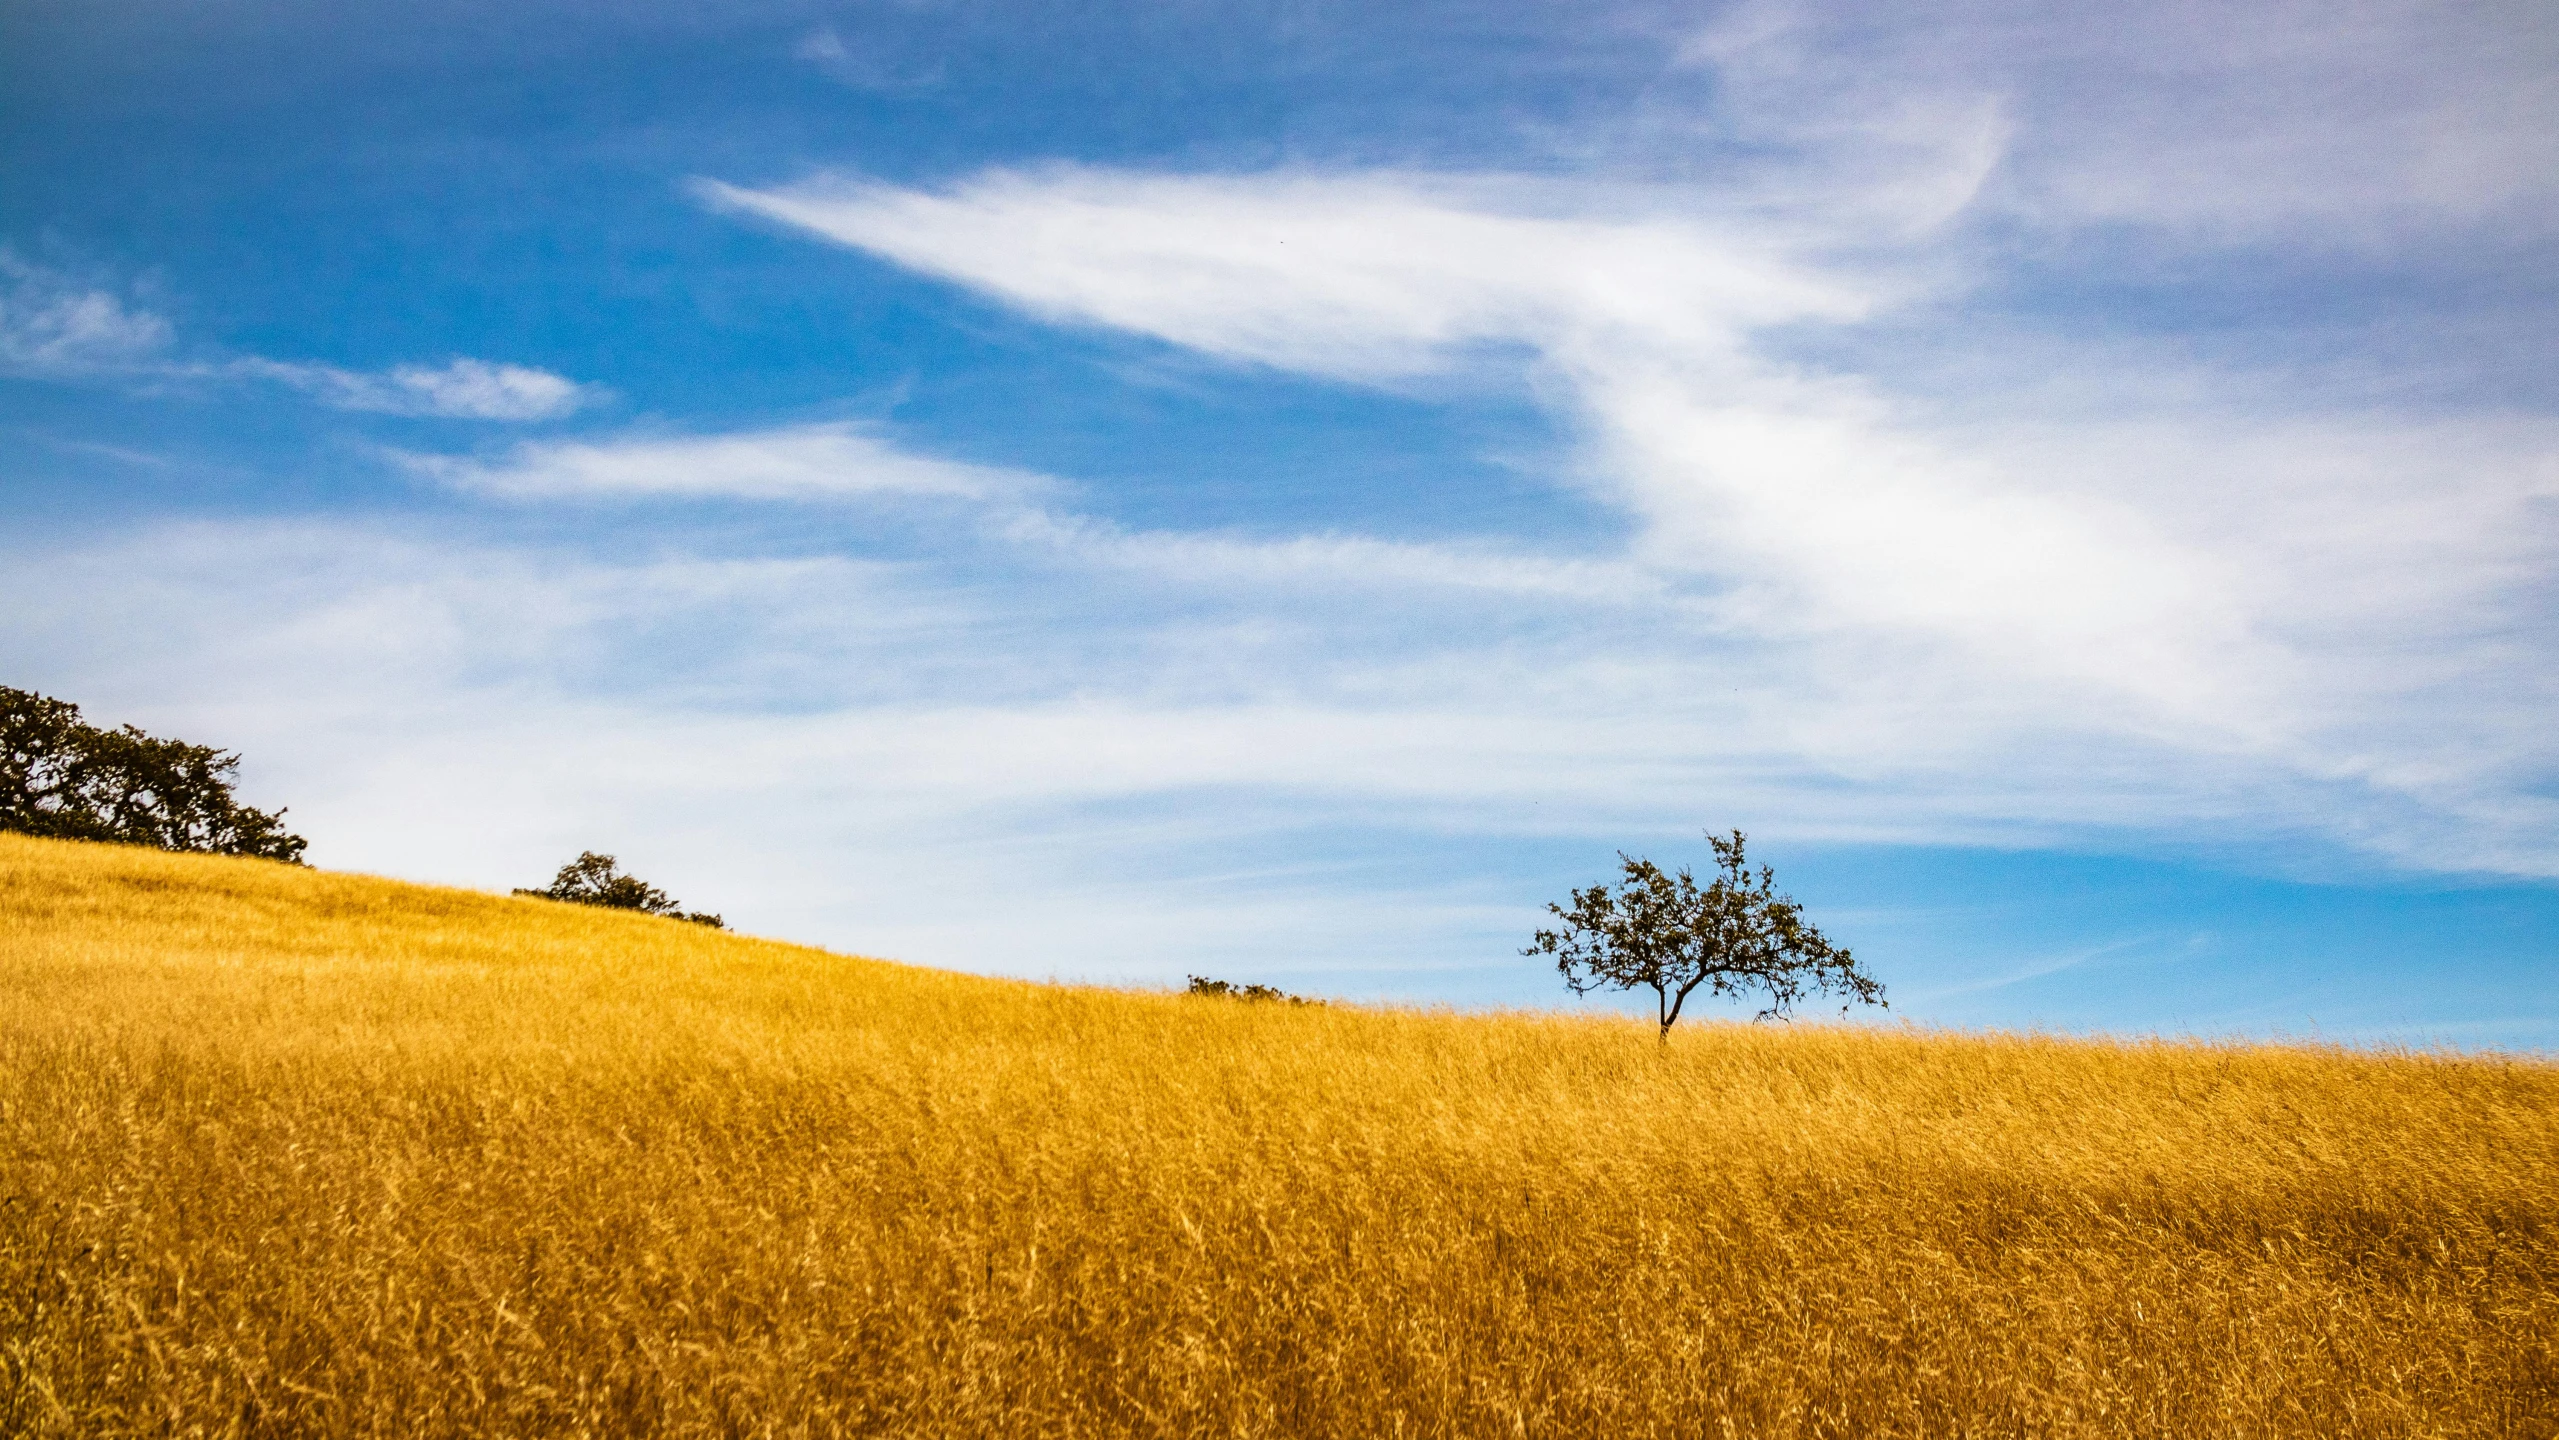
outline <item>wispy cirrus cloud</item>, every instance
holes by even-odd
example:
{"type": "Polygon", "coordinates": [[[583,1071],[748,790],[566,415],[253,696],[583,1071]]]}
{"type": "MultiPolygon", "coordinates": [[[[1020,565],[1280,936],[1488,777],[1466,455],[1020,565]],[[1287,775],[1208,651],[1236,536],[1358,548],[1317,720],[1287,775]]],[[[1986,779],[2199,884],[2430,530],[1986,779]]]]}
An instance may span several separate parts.
{"type": "Polygon", "coordinates": [[[575,441],[527,442],[485,458],[399,452],[393,458],[410,473],[465,494],[518,502],[760,501],[804,503],[937,500],[962,502],[978,536],[1027,558],[1053,555],[1087,567],[1150,574],[1211,587],[1321,581],[1364,591],[1420,587],[1580,598],[1616,604],[1670,600],[1652,571],[1625,563],[1552,557],[1494,545],[1411,543],[1341,533],[1258,540],[1210,533],[1131,529],[1071,509],[1076,487],[1044,474],[937,459],[900,445],[870,426],[833,422],[687,436],[625,433],[575,441]]]}
{"type": "MultiPolygon", "coordinates": [[[[762,190],[706,185],[712,202],[789,224],[1057,320],[1130,331],[1219,358],[1363,384],[1393,384],[1518,356],[1583,440],[1586,476],[1641,523],[1621,563],[1664,591],[1714,597],[1715,645],[1793,696],[1859,697],[1933,737],[1916,747],[1862,733],[1876,774],[1919,750],[2014,767],[2020,749],[2140,753],[2162,795],[2186,788],[2169,769],[2328,792],[2334,831],[2399,856],[2420,856],[2458,832],[2459,863],[2550,873],[2552,743],[2513,718],[2559,700],[2546,626],[2559,546],[2550,529],[2559,426],[2525,417],[2413,417],[2205,405],[2084,411],[2069,424],[1977,402],[1960,414],[1894,391],[1882,374],[1808,367],[1769,338],[1888,314],[1931,263],[1900,254],[1926,238],[1839,204],[1768,220],[1762,196],[1728,209],[1709,196],[1559,187],[1545,181],[1368,173],[1199,176],[998,171],[929,191],[826,177],[762,190]]],[[[2107,358],[2091,351],[2074,368],[2093,390],[2107,358]]]]}
{"type": "MultiPolygon", "coordinates": [[[[1478,542],[1387,542],[1353,534],[1271,538],[1131,529],[1076,512],[1036,481],[978,488],[931,483],[943,461],[902,456],[883,437],[844,449],[833,426],[668,441],[648,436],[522,447],[510,459],[411,459],[411,468],[452,485],[519,503],[779,499],[929,505],[886,554],[922,595],[967,595],[973,619],[948,635],[949,652],[847,660],[849,672],[934,677],[923,693],[966,708],[964,675],[985,676],[980,780],[1026,804],[1044,791],[1035,733],[1093,724],[1149,738],[1126,752],[1139,769],[1078,764],[1080,803],[1181,790],[1324,793],[1339,804],[1575,831],[1662,824],[1701,793],[1755,797],[1796,833],[2016,842],[2089,829],[2173,832],[2208,824],[2223,842],[2272,842],[2284,836],[2364,849],[2411,864],[2549,874],[2558,864],[2537,785],[2559,758],[2532,719],[2553,698],[2547,672],[2510,664],[2514,637],[2496,629],[2529,571],[2472,573],[2494,552],[2493,486],[2461,503],[2401,504],[2412,472],[2449,492],[2465,471],[2495,472],[2540,438],[2528,431],[2482,446],[2477,436],[2423,431],[2259,434],[2255,446],[2174,429],[2116,432],[2101,449],[2168,466],[2207,490],[2280,458],[2317,467],[2332,491],[2362,483],[2351,525],[2383,533],[2418,572],[2374,577],[2368,595],[2288,595],[2262,574],[2234,595],[2234,629],[2261,631],[2260,672],[2242,679],[2263,709],[2199,715],[2140,700],[2158,675],[2125,677],[2158,654],[2099,652],[2055,658],[1966,643],[1971,610],[1852,622],[1802,614],[1649,534],[1624,553],[1588,559],[1478,542]],[[928,482],[902,487],[831,473],[776,484],[774,454],[809,448],[839,464],[922,467],[928,482]],[[1338,734],[1343,744],[1298,743],[1281,767],[1260,749],[1262,733],[1338,734]],[[1375,763],[1354,759],[1370,742],[1400,736],[1375,763]]],[[[2353,566],[2371,559],[2333,551],[2352,535],[2299,528],[2264,537],[2242,558],[2261,565],[2353,566]]],[[[2058,472],[2074,462],[2015,433],[1978,440],[2015,465],[2058,472]]],[[[821,664],[824,605],[795,613],[794,664],[821,664]]],[[[688,623],[721,628],[724,598],[688,623]]],[[[2042,446],[2086,445],[2085,433],[2042,437],[2042,446]]],[[[2204,666],[2223,657],[2170,655],[2165,663],[2204,666]]]]}
{"type": "Polygon", "coordinates": [[[333,366],[251,358],[212,367],[217,373],[262,379],[286,385],[335,408],[384,414],[505,421],[533,421],[564,417],[597,401],[603,391],[537,368],[460,357],[440,366],[402,365],[378,372],[355,371],[333,366]]]}
{"type": "Polygon", "coordinates": [[[466,491],[515,499],[628,499],[642,497],[772,500],[843,498],[865,495],[938,496],[984,500],[1054,488],[1044,477],[920,456],[894,447],[853,423],[829,423],[703,436],[624,436],[602,441],[552,442],[521,445],[493,460],[407,455],[403,461],[416,472],[466,491]]]}
{"type": "Polygon", "coordinates": [[[719,199],[1066,318],[1115,325],[1217,355],[1358,381],[1455,365],[1464,346],[1518,346],[1565,385],[1618,500],[1648,519],[1641,554],[1653,568],[1756,585],[1770,624],[1860,624],[1934,632],[2067,669],[2103,646],[2113,679],[2160,699],[2197,684],[2200,651],[2231,643],[2229,581],[2210,556],[2180,545],[2114,496],[2020,483],[1895,424],[1889,400],[1853,379],[1796,374],[1753,353],[1752,333],[1777,324],[1854,320],[1870,309],[1872,288],[1710,223],[1552,216],[1503,208],[1499,183],[1401,185],[1392,177],[1235,179],[1101,176],[1074,172],[990,175],[937,194],[821,181],[776,192],[717,191],[719,199]]]}
{"type": "Polygon", "coordinates": [[[1345,378],[1384,380],[1436,371],[1482,347],[1532,343],[1555,346],[1674,339],[1685,348],[1731,345],[1748,327],[1809,319],[1849,320],[1873,308],[1872,291],[1802,265],[1759,238],[1690,214],[1578,215],[1594,199],[1667,212],[1663,199],[1491,176],[1277,174],[1263,177],[1167,176],[1059,168],[1035,172],[995,172],[936,193],[831,176],[759,191],[707,180],[696,187],[707,202],[820,233],[920,270],[964,280],[1042,315],[1133,330],[1229,358],[1345,378]]]}
{"type": "Polygon", "coordinates": [[[28,262],[0,247],[0,371],[42,375],[76,375],[157,363],[169,348],[174,335],[166,320],[107,290],[79,285],[59,272],[28,262]]]}
{"type": "Polygon", "coordinates": [[[1742,5],[1685,37],[1684,58],[1713,75],[1719,95],[1707,114],[1766,138],[1818,141],[1819,135],[1990,112],[2000,116],[2003,152],[1986,192],[1994,210],[2043,226],[2130,225],[2197,241],[2304,241],[2321,248],[2403,245],[2421,233],[2484,227],[2548,234],[2559,218],[2559,93],[2550,84],[2559,42],[2535,5],[2511,2],[2449,7],[2417,0],[2281,1],[2244,7],[2165,3],[2116,6],[2100,26],[2073,12],[2011,0],[1965,0],[1918,10],[1772,0],[1742,5]]]}
{"type": "Polygon", "coordinates": [[[607,392],[537,368],[461,357],[439,365],[407,364],[376,372],[253,356],[216,359],[182,354],[175,329],[165,318],[104,287],[77,282],[63,272],[30,263],[0,248],[0,373],[64,380],[140,379],[201,382],[253,381],[284,385],[337,409],[409,416],[521,422],[564,417],[601,400],[607,392]]]}

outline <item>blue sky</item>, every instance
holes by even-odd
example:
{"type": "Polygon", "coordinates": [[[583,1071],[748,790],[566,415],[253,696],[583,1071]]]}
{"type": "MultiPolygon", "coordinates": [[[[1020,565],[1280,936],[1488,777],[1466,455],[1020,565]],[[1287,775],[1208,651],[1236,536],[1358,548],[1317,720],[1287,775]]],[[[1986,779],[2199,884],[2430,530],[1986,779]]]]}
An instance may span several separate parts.
{"type": "Polygon", "coordinates": [[[495,888],[532,882],[589,846],[752,931],[975,970],[1153,984],[1200,972],[1344,995],[1516,1006],[1564,1003],[1552,973],[1517,954],[1543,903],[1634,852],[1698,862],[1704,829],[1737,827],[1921,1024],[2559,1046],[2559,302],[2559,30],[2532,4],[1482,6],[239,4],[19,5],[0,18],[0,679],[245,754],[248,797],[288,805],[318,864],[495,888]]]}

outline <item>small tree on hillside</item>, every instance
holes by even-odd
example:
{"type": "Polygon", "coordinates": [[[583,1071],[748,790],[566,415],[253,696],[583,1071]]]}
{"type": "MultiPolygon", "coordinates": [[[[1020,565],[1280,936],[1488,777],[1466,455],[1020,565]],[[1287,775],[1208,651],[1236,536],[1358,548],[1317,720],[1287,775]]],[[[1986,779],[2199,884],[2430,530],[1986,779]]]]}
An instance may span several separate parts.
{"type": "Polygon", "coordinates": [[[1614,891],[1606,885],[1574,890],[1570,908],[1549,903],[1548,910],[1564,922],[1562,930],[1540,929],[1524,955],[1553,955],[1568,986],[1578,995],[1596,988],[1653,989],[1657,998],[1658,1035],[1665,1040],[1689,996],[1703,985],[1716,994],[1764,993],[1768,1002],[1757,1018],[1781,1016],[1808,993],[1838,993],[1860,1003],[1883,1004],[1881,984],[1859,969],[1848,950],[1833,946],[1804,917],[1799,903],[1774,891],[1773,870],[1763,865],[1754,876],[1746,863],[1743,834],[1736,830],[1727,838],[1708,835],[1718,863],[1710,883],[1701,888],[1687,868],[1668,874],[1651,862],[1621,854],[1624,883],[1614,891]]]}
{"type": "Polygon", "coordinates": [[[512,894],[608,908],[632,910],[725,929],[723,918],[716,914],[684,911],[679,903],[661,889],[618,871],[616,857],[587,850],[559,870],[551,886],[543,889],[516,888],[512,894]]]}
{"type": "Polygon", "coordinates": [[[1256,983],[1238,984],[1220,979],[1193,975],[1188,977],[1187,996],[1236,999],[1249,1002],[1282,1001],[1294,1006],[1320,1006],[1325,1002],[1291,994],[1272,986],[1256,983]]]}
{"type": "Polygon", "coordinates": [[[271,814],[238,804],[231,791],[239,762],[236,753],[154,737],[131,725],[110,731],[84,722],[77,705],[23,690],[0,686],[0,829],[44,837],[146,845],[169,850],[259,857],[299,864],[308,842],[282,828],[283,809],[271,814]]]}

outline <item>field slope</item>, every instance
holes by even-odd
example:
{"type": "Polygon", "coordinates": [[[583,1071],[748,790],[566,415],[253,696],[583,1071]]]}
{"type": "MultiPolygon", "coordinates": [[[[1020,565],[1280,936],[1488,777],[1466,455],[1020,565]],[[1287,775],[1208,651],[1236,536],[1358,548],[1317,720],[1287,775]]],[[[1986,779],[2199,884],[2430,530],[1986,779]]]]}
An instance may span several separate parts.
{"type": "Polygon", "coordinates": [[[740,938],[676,922],[284,867],[0,836],[0,1433],[13,1435],[1786,1436],[2552,1436],[2559,1425],[2559,1071],[2539,1062],[1724,1025],[1689,1028],[1660,1049],[1645,1027],[1598,1021],[1285,1007],[980,980],[740,938]]]}

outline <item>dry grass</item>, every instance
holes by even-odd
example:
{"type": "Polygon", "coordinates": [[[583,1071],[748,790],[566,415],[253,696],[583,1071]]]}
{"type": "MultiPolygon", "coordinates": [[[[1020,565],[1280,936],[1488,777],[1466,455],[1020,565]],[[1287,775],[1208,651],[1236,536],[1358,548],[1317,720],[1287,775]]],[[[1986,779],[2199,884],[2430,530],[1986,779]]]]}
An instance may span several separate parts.
{"type": "Polygon", "coordinates": [[[1645,1027],[1597,1021],[1280,1007],[986,981],[740,939],[677,923],[276,866],[0,838],[0,1431],[40,1435],[778,1435],[2548,1436],[2559,1432],[2559,1069],[2531,1061],[1700,1025],[1658,1050],[1645,1027]]]}

